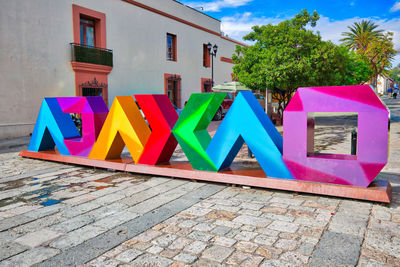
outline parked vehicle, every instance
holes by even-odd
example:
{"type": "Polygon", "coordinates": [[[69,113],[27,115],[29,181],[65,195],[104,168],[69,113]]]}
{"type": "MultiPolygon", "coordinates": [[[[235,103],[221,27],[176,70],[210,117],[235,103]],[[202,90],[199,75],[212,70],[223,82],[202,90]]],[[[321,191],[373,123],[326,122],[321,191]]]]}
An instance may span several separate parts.
{"type": "MultiPolygon", "coordinates": [[[[228,111],[232,104],[235,96],[233,93],[229,92],[222,92],[227,94],[223,101],[221,105],[217,111],[213,119],[213,120],[218,121],[222,119],[228,111]]],[[[223,93],[217,91],[214,93],[223,93]]]]}
{"type": "MultiPolygon", "coordinates": [[[[250,91],[250,89],[244,86],[237,82],[229,82],[231,83],[226,83],[213,87],[213,92],[220,93],[227,93],[227,95],[216,114],[214,118],[214,120],[220,120],[225,115],[232,104],[233,101],[236,96],[239,92],[240,91],[250,91]]],[[[259,93],[254,93],[254,95],[260,104],[265,111],[265,107],[266,101],[263,95],[259,93]]]]}
{"type": "Polygon", "coordinates": [[[215,115],[213,119],[217,121],[222,119],[228,111],[232,104],[235,98],[239,91],[251,91],[250,89],[246,87],[242,84],[236,81],[232,81],[234,82],[227,82],[217,85],[212,88],[212,91],[216,93],[225,93],[227,94],[220,107],[215,115]]]}

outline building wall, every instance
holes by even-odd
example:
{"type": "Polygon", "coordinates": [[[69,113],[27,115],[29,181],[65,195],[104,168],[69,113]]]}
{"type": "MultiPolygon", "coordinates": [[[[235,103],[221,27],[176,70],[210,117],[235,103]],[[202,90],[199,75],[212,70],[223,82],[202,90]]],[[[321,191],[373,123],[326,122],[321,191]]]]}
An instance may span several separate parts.
{"type": "Polygon", "coordinates": [[[376,92],[379,94],[386,94],[388,93],[388,89],[392,88],[392,90],[394,86],[394,82],[390,79],[382,75],[380,75],[378,76],[376,92]]]}
{"type": "Polygon", "coordinates": [[[201,78],[211,78],[211,68],[203,68],[203,44],[210,42],[219,46],[217,56],[214,60],[214,78],[216,84],[231,80],[232,64],[221,60],[221,57],[231,58],[237,44],[220,36],[220,22],[172,0],[110,0],[106,1],[90,0],[38,0],[32,1],[15,0],[0,2],[0,138],[25,135],[32,131],[43,97],[62,96],[75,96],[75,76],[71,63],[69,43],[73,42],[72,4],[88,8],[106,14],[106,26],[107,48],[112,49],[114,66],[108,77],[108,101],[110,106],[116,95],[164,93],[164,73],[181,75],[181,106],[188,99],[191,93],[201,92],[201,78]],[[166,60],[166,33],[171,33],[177,35],[177,62],[166,60]],[[177,17],[194,25],[188,25],[164,15],[167,14],[177,17]],[[144,8],[134,3],[144,4],[155,8],[156,12],[144,8]]]}
{"type": "Polygon", "coordinates": [[[70,66],[70,55],[68,41],[72,35],[71,4],[60,1],[45,0],[35,1],[12,0],[14,1],[0,1],[0,115],[0,138],[25,135],[31,132],[42,100],[46,96],[73,95],[74,81],[74,74],[70,66]],[[61,12],[63,8],[67,10],[61,12]]]}
{"type": "Polygon", "coordinates": [[[379,94],[383,94],[384,92],[386,82],[384,77],[380,75],[379,75],[377,80],[376,91],[379,94]]]}
{"type": "MultiPolygon", "coordinates": [[[[201,26],[216,32],[220,33],[220,23],[218,20],[201,13],[180,3],[176,1],[166,0],[134,0],[134,2],[138,2],[164,12],[201,26]]],[[[129,0],[126,2],[130,2],[129,0]]]]}

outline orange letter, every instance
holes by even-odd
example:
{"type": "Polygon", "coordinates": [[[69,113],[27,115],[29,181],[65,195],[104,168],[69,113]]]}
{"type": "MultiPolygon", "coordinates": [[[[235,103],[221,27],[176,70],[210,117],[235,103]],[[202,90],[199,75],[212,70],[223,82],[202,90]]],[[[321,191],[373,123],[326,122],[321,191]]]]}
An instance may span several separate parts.
{"type": "Polygon", "coordinates": [[[119,158],[124,146],[126,145],[133,159],[136,163],[142,154],[144,146],[150,136],[151,132],[132,96],[117,96],[114,101],[98,138],[89,155],[89,158],[102,160],[119,158]]]}

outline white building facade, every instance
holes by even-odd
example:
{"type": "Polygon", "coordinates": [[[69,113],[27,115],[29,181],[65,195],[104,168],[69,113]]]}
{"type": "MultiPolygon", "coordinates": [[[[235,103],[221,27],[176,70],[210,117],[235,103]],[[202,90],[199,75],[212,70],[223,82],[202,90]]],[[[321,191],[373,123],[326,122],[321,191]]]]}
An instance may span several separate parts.
{"type": "Polygon", "coordinates": [[[394,86],[394,81],[390,78],[384,75],[379,75],[377,80],[376,91],[379,94],[388,94],[388,93],[390,89],[393,90],[394,86]]]}
{"type": "Polygon", "coordinates": [[[232,80],[232,62],[231,57],[237,45],[243,44],[221,35],[219,21],[173,0],[57,0],[13,1],[0,1],[0,139],[31,134],[43,97],[102,95],[109,107],[115,96],[141,94],[169,94],[171,101],[180,109],[192,93],[204,92],[211,89],[211,59],[207,49],[207,44],[217,45],[218,49],[213,64],[215,84],[232,80]]]}

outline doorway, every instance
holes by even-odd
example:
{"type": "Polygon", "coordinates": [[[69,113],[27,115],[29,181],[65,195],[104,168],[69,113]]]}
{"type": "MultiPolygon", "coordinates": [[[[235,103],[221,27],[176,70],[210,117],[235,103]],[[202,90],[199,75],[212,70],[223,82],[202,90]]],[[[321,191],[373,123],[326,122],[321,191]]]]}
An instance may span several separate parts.
{"type": "Polygon", "coordinates": [[[178,90],[177,81],[175,80],[168,80],[167,83],[167,93],[169,100],[170,98],[171,103],[175,105],[176,106],[178,106],[177,97],[178,90]]]}

